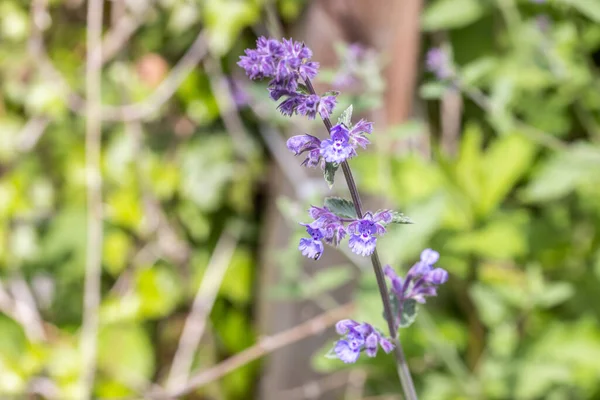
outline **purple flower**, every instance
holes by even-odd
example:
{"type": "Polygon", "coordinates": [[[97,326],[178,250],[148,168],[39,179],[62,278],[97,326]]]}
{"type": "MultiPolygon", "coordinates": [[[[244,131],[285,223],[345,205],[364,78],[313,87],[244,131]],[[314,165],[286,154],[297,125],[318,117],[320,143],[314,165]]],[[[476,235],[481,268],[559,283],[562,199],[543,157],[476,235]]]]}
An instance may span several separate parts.
{"type": "Polygon", "coordinates": [[[353,320],[341,320],[336,325],[336,331],[341,335],[345,337],[337,341],[332,350],[334,357],[339,359],[345,363],[355,363],[360,356],[360,352],[364,350],[368,357],[375,357],[380,345],[386,354],[393,350],[394,345],[377,330],[371,325],[367,323],[359,323],[353,320]]]}
{"type": "Polygon", "coordinates": [[[319,101],[314,99],[307,100],[307,96],[297,92],[298,88],[298,80],[314,79],[318,71],[318,63],[311,61],[312,53],[302,42],[297,42],[291,39],[285,39],[281,42],[274,39],[268,39],[264,37],[259,37],[256,43],[256,49],[247,49],[244,56],[241,56],[238,65],[243,68],[250,79],[272,78],[268,86],[271,98],[277,100],[283,97],[289,97],[278,106],[282,114],[288,116],[298,112],[313,118],[316,114],[319,101]]]}
{"type": "Polygon", "coordinates": [[[323,241],[331,245],[336,246],[342,241],[346,234],[346,230],[341,218],[331,212],[325,207],[322,208],[313,206],[309,210],[309,215],[315,220],[309,224],[300,224],[306,227],[307,232],[312,238],[303,238],[300,240],[299,249],[304,256],[318,260],[321,256],[324,250],[323,241]]]}
{"type": "Polygon", "coordinates": [[[321,229],[317,227],[313,227],[308,224],[301,224],[306,226],[307,233],[312,237],[310,238],[301,238],[298,249],[302,252],[302,255],[315,260],[319,259],[323,253],[324,249],[323,243],[321,241],[325,235],[325,232],[321,229]]]}
{"type": "Polygon", "coordinates": [[[330,96],[323,96],[320,101],[318,107],[318,111],[322,119],[324,119],[329,118],[335,107],[337,102],[336,96],[332,95],[330,96]]]}
{"type": "Polygon", "coordinates": [[[316,114],[320,99],[319,95],[307,95],[303,100],[298,106],[296,110],[298,114],[307,116],[310,119],[315,119],[316,114]]]}
{"type": "Polygon", "coordinates": [[[440,48],[432,48],[427,52],[426,57],[426,66],[429,71],[435,74],[438,79],[444,80],[452,76],[452,70],[450,61],[448,55],[446,51],[440,48]]]}
{"type": "Polygon", "coordinates": [[[356,155],[354,148],[349,142],[349,137],[348,130],[345,126],[338,124],[331,129],[331,135],[330,139],[326,139],[321,142],[321,154],[326,162],[341,163],[352,156],[356,155]]]}
{"type": "Polygon", "coordinates": [[[391,291],[400,305],[408,299],[412,299],[420,303],[425,303],[425,297],[428,297],[437,295],[437,287],[448,280],[448,272],[441,268],[432,268],[439,258],[439,253],[430,249],[425,249],[421,254],[421,259],[410,268],[405,280],[397,276],[394,270],[389,266],[384,267],[384,272],[392,284],[391,291]]]}
{"type": "Polygon", "coordinates": [[[309,210],[309,214],[314,220],[313,225],[323,229],[325,233],[324,240],[329,244],[337,246],[346,235],[346,230],[340,217],[334,214],[325,207],[322,208],[313,206],[309,210]]]}
{"type": "Polygon", "coordinates": [[[352,127],[349,132],[350,142],[354,147],[359,146],[365,149],[370,142],[363,134],[371,134],[373,127],[373,123],[362,119],[352,127]]]}
{"type": "Polygon", "coordinates": [[[349,241],[349,246],[353,253],[365,256],[369,256],[374,252],[376,245],[376,239],[375,235],[383,235],[386,231],[384,224],[390,223],[392,219],[391,214],[387,209],[383,211],[380,211],[373,215],[369,212],[364,215],[363,219],[357,220],[348,225],[348,231],[351,235],[349,241]]]}
{"type": "Polygon", "coordinates": [[[297,108],[304,102],[305,95],[292,94],[277,107],[281,113],[285,116],[290,116],[297,112],[297,108]]]}
{"type": "Polygon", "coordinates": [[[305,152],[308,152],[307,158],[303,162],[302,164],[311,167],[317,166],[321,158],[320,153],[321,140],[311,135],[305,134],[303,135],[297,135],[288,139],[286,143],[287,148],[295,154],[293,155],[299,155],[305,152]]]}

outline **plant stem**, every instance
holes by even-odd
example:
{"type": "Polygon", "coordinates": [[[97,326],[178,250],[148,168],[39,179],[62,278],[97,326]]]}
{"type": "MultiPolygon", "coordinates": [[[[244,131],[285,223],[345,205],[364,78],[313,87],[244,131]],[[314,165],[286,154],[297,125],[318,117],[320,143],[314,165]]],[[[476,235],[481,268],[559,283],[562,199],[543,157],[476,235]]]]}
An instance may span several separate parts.
{"type": "MultiPolygon", "coordinates": [[[[371,257],[372,263],[383,305],[384,310],[384,314],[392,340],[395,342],[395,352],[397,369],[406,400],[417,400],[417,396],[411,376],[402,347],[400,342],[395,323],[395,318],[392,311],[386,282],[379,257],[376,248],[371,257]]],[[[358,218],[363,216],[361,199],[351,170],[347,160],[341,164],[345,179],[350,192],[358,218]]],[[[305,82],[308,89],[311,94],[316,94],[313,86],[310,80],[306,78],[305,82]]],[[[323,122],[329,133],[332,128],[332,124],[329,118],[323,118],[323,122]]]]}

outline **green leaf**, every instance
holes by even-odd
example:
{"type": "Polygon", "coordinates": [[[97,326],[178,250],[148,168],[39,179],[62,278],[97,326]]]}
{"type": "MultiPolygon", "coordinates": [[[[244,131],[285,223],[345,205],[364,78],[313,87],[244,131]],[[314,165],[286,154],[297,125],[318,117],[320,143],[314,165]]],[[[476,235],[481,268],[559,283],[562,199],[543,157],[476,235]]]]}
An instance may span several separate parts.
{"type": "Polygon", "coordinates": [[[347,127],[351,127],[351,121],[353,109],[353,105],[351,105],[345,110],[344,110],[338,119],[338,124],[343,124],[347,127]]]}
{"type": "Polygon", "coordinates": [[[442,82],[433,81],[427,82],[423,84],[419,87],[419,95],[422,99],[427,100],[433,100],[442,98],[448,89],[448,85],[442,82]]]}
{"type": "Polygon", "coordinates": [[[324,202],[324,205],[332,212],[338,216],[342,218],[347,218],[354,219],[358,218],[355,209],[353,202],[339,197],[327,197],[324,202]]]}
{"type": "Polygon", "coordinates": [[[326,163],[324,171],[324,177],[326,182],[327,182],[330,189],[333,187],[335,174],[338,168],[339,168],[339,164],[326,162],[326,163]]]}
{"type": "Polygon", "coordinates": [[[392,211],[392,223],[403,224],[412,224],[414,223],[410,218],[406,216],[402,213],[396,211],[392,211]]]}
{"type": "Polygon", "coordinates": [[[495,210],[511,191],[531,166],[536,152],[536,146],[530,140],[519,134],[510,134],[503,137],[493,143],[486,152],[482,161],[481,166],[484,178],[482,183],[483,189],[480,193],[478,201],[478,210],[481,215],[487,215],[495,210]],[[506,157],[508,153],[512,157],[506,157]]]}
{"type": "Polygon", "coordinates": [[[457,28],[466,26],[478,20],[483,14],[484,8],[479,0],[439,0],[428,6],[423,14],[421,22],[424,30],[430,31],[457,28]]]}
{"type": "Polygon", "coordinates": [[[574,8],[584,15],[597,23],[600,23],[600,3],[596,0],[559,0],[557,1],[570,6],[574,8]]]}
{"type": "Polygon", "coordinates": [[[399,327],[401,328],[405,328],[411,325],[416,319],[418,313],[417,304],[416,300],[412,299],[405,300],[403,305],[402,310],[399,327]]]}
{"type": "Polygon", "coordinates": [[[597,172],[600,167],[600,149],[589,144],[585,143],[578,143],[573,145],[566,151],[557,153],[552,156],[536,175],[535,179],[525,188],[524,195],[526,200],[535,202],[553,200],[560,198],[568,194],[577,188],[581,184],[589,182],[600,182],[599,176],[597,172]]]}
{"type": "Polygon", "coordinates": [[[503,323],[509,315],[509,311],[507,306],[499,295],[490,287],[476,282],[469,290],[469,294],[476,306],[481,321],[488,327],[495,327],[503,323]]]}
{"type": "Polygon", "coordinates": [[[99,335],[98,344],[98,364],[100,369],[106,374],[123,382],[133,382],[141,380],[149,380],[154,371],[155,359],[152,343],[146,331],[139,325],[129,325],[111,326],[103,328],[99,335]]]}
{"type": "Polygon", "coordinates": [[[310,94],[310,92],[308,88],[305,84],[298,84],[298,88],[297,88],[299,92],[303,94],[308,95],[310,94]]]}
{"type": "Polygon", "coordinates": [[[337,96],[341,93],[339,91],[331,90],[326,92],[325,91],[324,96],[337,96]]]}
{"type": "Polygon", "coordinates": [[[310,298],[337,288],[345,284],[351,280],[353,276],[352,271],[348,265],[342,265],[344,266],[333,267],[318,271],[309,279],[305,282],[302,282],[299,287],[303,297],[306,298],[310,298]]]}
{"type": "Polygon", "coordinates": [[[536,296],[535,303],[540,306],[546,308],[550,308],[555,306],[564,302],[574,295],[575,291],[571,283],[564,282],[561,282],[553,284],[548,285],[536,296]]]}

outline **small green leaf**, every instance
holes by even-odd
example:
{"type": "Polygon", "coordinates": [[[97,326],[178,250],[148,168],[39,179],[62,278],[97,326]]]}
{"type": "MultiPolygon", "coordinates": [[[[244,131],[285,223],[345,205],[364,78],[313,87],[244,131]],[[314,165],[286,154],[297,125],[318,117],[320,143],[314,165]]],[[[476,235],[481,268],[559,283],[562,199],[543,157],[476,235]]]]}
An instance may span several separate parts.
{"type": "Polygon", "coordinates": [[[338,119],[338,124],[343,124],[347,127],[351,127],[351,121],[353,109],[354,108],[351,104],[346,110],[344,110],[338,119]]]}
{"type": "Polygon", "coordinates": [[[333,346],[324,356],[325,358],[330,359],[339,359],[336,353],[335,352],[335,346],[333,346]]]}
{"type": "Polygon", "coordinates": [[[326,163],[324,171],[324,177],[326,182],[327,182],[330,189],[333,187],[335,174],[338,168],[339,168],[339,164],[326,162],[326,163]]]}
{"type": "Polygon", "coordinates": [[[324,96],[337,96],[341,93],[339,91],[331,90],[326,92],[325,91],[324,96]]]}
{"type": "Polygon", "coordinates": [[[417,304],[416,300],[412,299],[408,299],[404,301],[401,315],[399,327],[401,328],[405,328],[411,325],[416,319],[418,311],[417,304]]]}
{"type": "Polygon", "coordinates": [[[484,6],[477,0],[437,0],[428,6],[424,12],[421,20],[424,31],[432,31],[459,28],[466,26],[478,20],[484,14],[484,6]]]}
{"type": "Polygon", "coordinates": [[[307,86],[303,84],[298,84],[298,88],[297,89],[300,93],[308,95],[310,94],[310,92],[307,86]]]}
{"type": "Polygon", "coordinates": [[[357,217],[353,202],[339,197],[327,197],[324,202],[324,205],[332,212],[338,216],[342,218],[347,218],[356,219],[357,217]]]}
{"type": "Polygon", "coordinates": [[[579,11],[579,12],[595,22],[600,23],[600,5],[597,1],[591,0],[559,0],[559,2],[563,3],[572,7],[579,11]]]}
{"type": "Polygon", "coordinates": [[[402,213],[396,211],[392,211],[392,223],[403,224],[412,224],[414,223],[410,218],[406,216],[402,213]]]}

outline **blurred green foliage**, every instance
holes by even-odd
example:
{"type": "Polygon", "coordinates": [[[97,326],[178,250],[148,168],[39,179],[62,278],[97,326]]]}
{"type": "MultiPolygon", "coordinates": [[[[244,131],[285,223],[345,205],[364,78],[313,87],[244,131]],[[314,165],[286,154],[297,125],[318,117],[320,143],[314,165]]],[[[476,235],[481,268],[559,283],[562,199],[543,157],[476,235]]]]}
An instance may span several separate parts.
{"type": "MultiPolygon", "coordinates": [[[[97,397],[110,398],[135,395],[147,389],[150,382],[165,380],[190,306],[220,235],[236,236],[229,228],[235,220],[241,231],[204,338],[193,366],[208,367],[256,342],[252,316],[257,221],[256,186],[262,171],[263,155],[251,136],[244,152],[225,128],[220,115],[226,111],[212,93],[222,76],[205,72],[204,62],[195,67],[176,90],[173,100],[145,119],[129,123],[107,122],[103,124],[102,154],[103,200],[105,212],[102,287],[97,375],[94,392],[97,397]]],[[[0,327],[0,397],[21,398],[38,379],[50,378],[48,397],[74,400],[80,397],[81,354],[79,348],[86,250],[85,143],[84,117],[70,104],[71,91],[84,95],[86,2],[60,0],[42,1],[5,0],[0,5],[0,290],[9,294],[1,306],[0,327]],[[42,337],[21,327],[30,324],[24,310],[11,301],[16,282],[26,281],[45,323],[42,337]],[[61,79],[49,71],[44,52],[61,79]]],[[[107,59],[102,78],[102,103],[116,105],[140,102],[153,93],[192,44],[197,34],[204,30],[209,48],[207,59],[226,69],[241,50],[236,40],[244,29],[258,21],[262,5],[261,1],[148,1],[134,2],[105,2],[105,39],[119,29],[119,23],[135,22],[133,32],[117,53],[107,59]]],[[[228,399],[243,399],[254,388],[258,366],[253,364],[197,392],[196,397],[216,394],[228,399]]]]}
{"type": "MultiPolygon", "coordinates": [[[[415,225],[394,226],[378,243],[383,261],[405,271],[425,246],[439,250],[452,278],[420,312],[415,323],[401,333],[421,399],[600,399],[600,302],[596,301],[600,270],[600,3],[589,0],[549,0],[542,5],[526,0],[435,0],[428,2],[421,19],[425,42],[442,43],[453,55],[462,91],[425,73],[419,92],[428,109],[427,117],[373,134],[374,145],[351,162],[361,190],[410,217],[415,225]],[[439,108],[452,91],[464,100],[463,121],[455,152],[443,149],[444,125],[439,108]],[[431,156],[395,151],[401,142],[431,138],[431,156]],[[486,96],[485,109],[474,101],[473,92],[486,96]]],[[[243,145],[227,130],[223,105],[215,89],[253,37],[249,28],[262,23],[265,2],[259,0],[141,1],[118,12],[120,1],[106,2],[105,28],[110,32],[113,17],[133,16],[141,25],[104,67],[102,96],[104,105],[131,104],[149,98],[204,29],[209,49],[206,61],[190,72],[176,89],[173,99],[143,120],[126,123],[108,121],[103,124],[102,174],[105,217],[98,364],[95,396],[107,398],[136,395],[152,381],[165,381],[186,316],[219,239],[236,222],[241,222],[241,234],[217,298],[204,340],[194,360],[194,367],[207,367],[256,343],[252,314],[260,213],[259,189],[267,157],[251,129],[243,145]]],[[[55,398],[78,398],[81,367],[79,344],[86,249],[85,120],[72,102],[72,92],[84,94],[85,36],[85,4],[76,0],[53,0],[38,14],[32,14],[37,1],[2,0],[0,10],[0,397],[21,396],[49,377],[55,398]],[[33,299],[44,322],[41,333],[27,309],[33,299]],[[38,50],[40,43],[63,80],[55,78],[38,50]]],[[[303,275],[297,246],[299,231],[279,254],[282,284],[268,290],[277,299],[317,298],[357,278],[357,317],[384,327],[379,296],[369,267],[354,268],[351,263],[325,267],[311,276],[303,275]]],[[[254,389],[260,366],[251,363],[189,396],[199,398],[247,399],[254,389]]],[[[359,72],[370,90],[342,95],[337,112],[354,103],[355,112],[379,106],[383,85],[372,62],[359,72]]],[[[369,372],[369,394],[398,393],[398,384],[390,356],[358,363],[369,372]]],[[[305,219],[306,204],[280,198],[279,207],[294,223],[305,219]]],[[[281,20],[293,22],[306,4],[295,0],[277,1],[281,20]]],[[[317,370],[349,368],[322,357],[327,348],[314,357],[317,370]]],[[[244,111],[242,115],[252,128],[257,118],[244,111]]],[[[289,120],[274,116],[271,123],[290,125],[289,120]]],[[[336,71],[323,71],[324,80],[333,80],[336,71]]],[[[338,179],[338,195],[347,195],[338,179]]]]}

